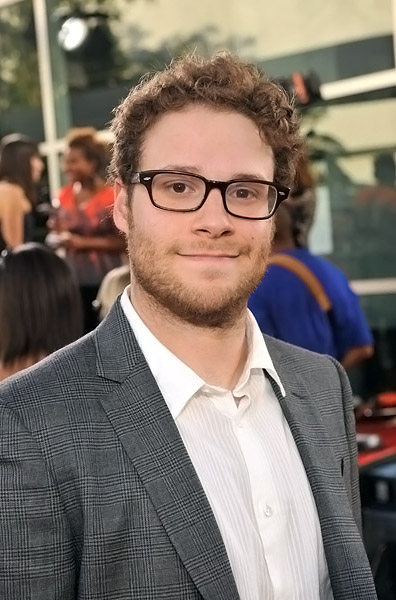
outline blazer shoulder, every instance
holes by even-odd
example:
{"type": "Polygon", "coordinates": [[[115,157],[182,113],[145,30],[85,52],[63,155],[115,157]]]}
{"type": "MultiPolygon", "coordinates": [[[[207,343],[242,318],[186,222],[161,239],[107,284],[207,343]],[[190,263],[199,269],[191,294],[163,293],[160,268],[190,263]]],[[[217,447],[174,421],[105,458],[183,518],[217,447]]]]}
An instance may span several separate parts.
{"type": "Polygon", "coordinates": [[[30,402],[47,402],[50,398],[54,400],[72,393],[73,388],[79,385],[81,388],[81,382],[89,379],[96,375],[96,359],[97,355],[92,332],[69,345],[53,353],[34,365],[6,379],[0,383],[0,403],[16,409],[22,405],[26,408],[30,402]]]}
{"type": "Polygon", "coordinates": [[[275,338],[266,334],[263,334],[267,347],[271,356],[275,355],[277,357],[292,359],[303,362],[310,362],[314,364],[320,364],[329,366],[334,365],[339,365],[339,363],[333,358],[328,355],[315,352],[289,343],[275,338]]]}
{"type": "Polygon", "coordinates": [[[321,354],[305,349],[271,337],[271,336],[264,335],[265,340],[267,347],[276,369],[282,381],[285,380],[290,383],[296,388],[300,385],[305,388],[310,395],[320,394],[328,390],[338,391],[341,397],[346,393],[349,397],[350,391],[349,381],[344,369],[338,361],[329,355],[321,354]]]}

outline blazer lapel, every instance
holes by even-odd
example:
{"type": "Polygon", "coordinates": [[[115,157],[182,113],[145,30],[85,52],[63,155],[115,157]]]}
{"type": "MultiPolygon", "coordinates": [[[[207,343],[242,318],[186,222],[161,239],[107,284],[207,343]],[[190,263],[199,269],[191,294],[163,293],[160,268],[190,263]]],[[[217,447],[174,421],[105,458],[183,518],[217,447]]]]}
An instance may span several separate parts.
{"type": "Polygon", "coordinates": [[[120,382],[115,391],[102,402],[103,407],[150,497],[152,502],[169,537],[196,586],[205,600],[237,600],[239,596],[221,535],[208,501],[171,415],[135,339],[118,301],[108,317],[97,330],[96,341],[98,356],[98,371],[100,376],[120,382]]]}
{"type": "Polygon", "coordinates": [[[331,583],[335,600],[356,598],[356,587],[354,581],[345,565],[351,565],[351,555],[355,567],[366,565],[367,560],[343,481],[340,466],[337,461],[333,446],[314,398],[309,392],[302,377],[294,369],[290,370],[290,366],[288,358],[280,354],[277,347],[266,340],[277,372],[286,391],[286,397],[282,396],[277,384],[270,378],[273,389],[278,399],[295,441],[307,474],[317,508],[331,583]]]}

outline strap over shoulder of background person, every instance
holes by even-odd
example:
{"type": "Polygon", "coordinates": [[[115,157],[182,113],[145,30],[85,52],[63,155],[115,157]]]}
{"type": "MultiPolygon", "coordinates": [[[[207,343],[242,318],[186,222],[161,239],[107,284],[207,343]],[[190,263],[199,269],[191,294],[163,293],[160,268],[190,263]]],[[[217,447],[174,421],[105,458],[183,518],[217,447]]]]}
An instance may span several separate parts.
{"type": "Polygon", "coordinates": [[[322,284],[309,268],[298,259],[290,255],[281,253],[278,253],[271,256],[269,260],[269,264],[281,266],[292,272],[302,280],[315,298],[324,312],[329,312],[332,307],[331,301],[322,284]]]}

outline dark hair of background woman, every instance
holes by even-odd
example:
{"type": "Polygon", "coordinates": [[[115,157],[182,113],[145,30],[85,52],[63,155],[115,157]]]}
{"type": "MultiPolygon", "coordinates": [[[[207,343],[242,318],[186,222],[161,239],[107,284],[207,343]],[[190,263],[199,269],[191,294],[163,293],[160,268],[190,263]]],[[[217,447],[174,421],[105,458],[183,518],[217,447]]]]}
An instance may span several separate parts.
{"type": "Polygon", "coordinates": [[[0,263],[0,361],[4,366],[24,357],[43,357],[77,339],[83,333],[81,302],[78,289],[70,269],[65,261],[43,245],[35,243],[26,243],[1,256],[0,263]]]}
{"type": "Polygon", "coordinates": [[[28,138],[19,134],[11,134],[1,139],[0,146],[0,179],[20,186],[33,206],[35,206],[37,199],[37,191],[36,186],[32,179],[32,170],[30,160],[33,156],[40,156],[38,146],[28,138]]]}

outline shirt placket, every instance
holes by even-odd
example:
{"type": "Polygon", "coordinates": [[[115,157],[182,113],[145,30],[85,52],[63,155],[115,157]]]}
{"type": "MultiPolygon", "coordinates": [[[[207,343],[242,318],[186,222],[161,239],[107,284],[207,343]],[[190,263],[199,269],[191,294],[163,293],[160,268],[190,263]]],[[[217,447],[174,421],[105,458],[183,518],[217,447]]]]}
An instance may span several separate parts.
{"type": "MultiPolygon", "coordinates": [[[[266,452],[251,422],[249,408],[241,411],[238,410],[233,420],[235,434],[241,451],[243,455],[249,476],[252,500],[258,531],[264,551],[265,558],[273,587],[274,597],[280,600],[287,600],[293,597],[293,590],[289,588],[288,579],[285,575],[286,563],[278,556],[281,549],[287,547],[287,536],[281,502],[276,493],[276,487],[270,462],[270,457],[266,452]],[[282,564],[282,569],[278,568],[282,564]]],[[[242,400],[239,408],[243,408],[242,400]]]]}

